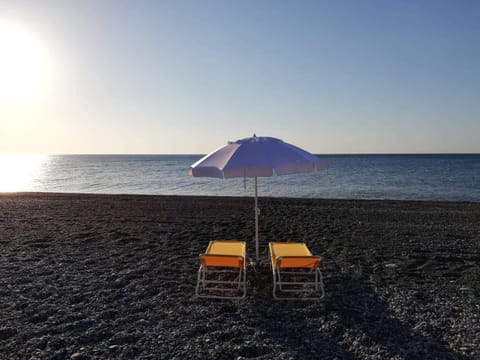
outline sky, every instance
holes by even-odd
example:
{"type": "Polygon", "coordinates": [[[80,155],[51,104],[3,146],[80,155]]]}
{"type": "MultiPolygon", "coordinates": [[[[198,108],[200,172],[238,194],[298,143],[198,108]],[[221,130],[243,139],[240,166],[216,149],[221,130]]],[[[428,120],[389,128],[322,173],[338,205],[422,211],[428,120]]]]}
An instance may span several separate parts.
{"type": "Polygon", "coordinates": [[[62,1],[0,1],[0,153],[65,154],[103,153],[205,154],[223,145],[228,141],[256,135],[277,137],[315,153],[480,153],[480,1],[345,1],[108,1],[104,0],[62,1]]]}

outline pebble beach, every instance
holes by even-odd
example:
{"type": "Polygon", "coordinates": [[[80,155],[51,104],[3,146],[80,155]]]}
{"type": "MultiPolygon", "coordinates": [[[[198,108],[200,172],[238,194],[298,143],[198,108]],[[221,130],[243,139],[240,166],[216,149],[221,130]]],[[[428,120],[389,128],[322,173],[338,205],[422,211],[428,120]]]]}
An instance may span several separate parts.
{"type": "Polygon", "coordinates": [[[326,296],[323,301],[274,301],[272,297],[272,274],[267,262],[247,269],[247,296],[242,301],[195,299],[196,274],[199,266],[198,256],[213,239],[236,239],[246,241],[249,257],[255,256],[253,199],[248,197],[213,197],[21,193],[0,195],[0,359],[317,359],[480,359],[480,203],[371,200],[344,200],[260,198],[260,252],[263,259],[268,259],[268,241],[304,241],[313,253],[324,258],[323,268],[326,296]]]}

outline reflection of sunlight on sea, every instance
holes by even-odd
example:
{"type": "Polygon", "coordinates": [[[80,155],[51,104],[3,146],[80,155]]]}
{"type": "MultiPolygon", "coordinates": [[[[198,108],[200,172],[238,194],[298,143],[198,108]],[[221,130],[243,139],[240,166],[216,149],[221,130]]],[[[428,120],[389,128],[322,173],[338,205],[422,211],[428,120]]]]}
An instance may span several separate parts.
{"type": "Polygon", "coordinates": [[[0,155],[0,192],[9,192],[34,191],[35,185],[39,180],[41,178],[44,166],[48,163],[48,156],[40,155],[0,155]]]}

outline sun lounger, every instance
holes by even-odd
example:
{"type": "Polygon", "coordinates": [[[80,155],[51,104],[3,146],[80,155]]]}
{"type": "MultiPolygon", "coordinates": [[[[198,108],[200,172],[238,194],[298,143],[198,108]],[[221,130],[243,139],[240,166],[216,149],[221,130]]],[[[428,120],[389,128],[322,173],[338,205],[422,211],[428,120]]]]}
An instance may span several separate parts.
{"type": "Polygon", "coordinates": [[[273,276],[273,298],[281,300],[321,300],[325,295],[322,275],[320,269],[322,258],[318,256],[313,256],[307,246],[303,243],[270,242],[269,246],[273,276]],[[298,297],[301,293],[304,297],[298,297]],[[296,297],[291,296],[292,292],[296,297]]]}
{"type": "Polygon", "coordinates": [[[200,255],[200,266],[198,273],[196,292],[196,296],[206,298],[235,299],[245,298],[246,294],[246,247],[245,242],[224,240],[216,240],[210,242],[205,254],[200,255]]]}

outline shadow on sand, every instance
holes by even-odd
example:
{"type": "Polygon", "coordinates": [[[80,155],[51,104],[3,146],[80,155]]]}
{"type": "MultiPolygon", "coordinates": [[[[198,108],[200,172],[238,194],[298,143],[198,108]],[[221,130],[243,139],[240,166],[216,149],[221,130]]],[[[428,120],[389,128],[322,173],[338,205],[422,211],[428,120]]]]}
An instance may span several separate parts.
{"type": "Polygon", "coordinates": [[[267,350],[273,347],[276,356],[283,358],[360,359],[366,358],[385,359],[466,359],[463,355],[456,353],[449,349],[437,338],[420,334],[406,324],[397,319],[385,300],[381,298],[365,280],[353,274],[339,274],[326,279],[327,296],[322,302],[308,301],[273,301],[271,294],[271,275],[267,268],[263,268],[250,277],[252,293],[252,302],[245,311],[250,311],[248,318],[249,326],[258,329],[261,340],[241,356],[267,356],[267,350]]]}

